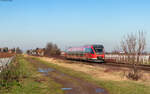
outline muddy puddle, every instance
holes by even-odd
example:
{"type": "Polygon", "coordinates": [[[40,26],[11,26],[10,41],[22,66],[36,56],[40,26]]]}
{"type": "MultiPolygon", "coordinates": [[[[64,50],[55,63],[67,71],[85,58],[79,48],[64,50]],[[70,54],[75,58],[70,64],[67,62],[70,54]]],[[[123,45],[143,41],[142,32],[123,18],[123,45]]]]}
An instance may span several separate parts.
{"type": "MultiPolygon", "coordinates": [[[[81,81],[82,82],[79,82],[79,86],[75,86],[75,88],[73,83],[72,85],[72,83],[68,81],[67,81],[62,82],[66,84],[69,83],[69,85],[67,86],[73,86],[71,89],[71,87],[67,87],[59,88],[62,90],[66,92],[69,92],[70,94],[74,94],[75,93],[71,93],[72,92],[75,91],[76,93],[79,89],[83,90],[81,89],[86,87],[86,85],[91,85],[89,84],[85,84],[81,86],[80,85],[81,84],[85,83],[81,81]]],[[[38,72],[42,73],[44,76],[48,76],[52,75],[51,71],[52,72],[59,74],[62,78],[60,79],[56,79],[60,81],[60,80],[64,79],[67,75],[58,71],[54,70],[56,69],[50,68],[38,68],[38,72]]],[[[94,88],[93,87],[92,85],[91,88],[89,90],[93,92],[94,93],[86,93],[89,94],[107,94],[105,90],[101,88],[94,88]],[[91,90],[90,90],[92,87],[94,89],[91,90]]],[[[80,94],[79,91],[78,93],[80,94]]],[[[67,93],[65,93],[67,94],[69,94],[67,93]]]]}
{"type": "Polygon", "coordinates": [[[45,69],[41,68],[38,68],[38,72],[40,72],[44,75],[47,76],[49,72],[51,72],[55,70],[52,68],[43,68],[45,69]]]}
{"type": "Polygon", "coordinates": [[[96,93],[104,93],[106,91],[104,89],[100,88],[96,88],[95,92],[96,90],[96,93]]]}
{"type": "Polygon", "coordinates": [[[72,88],[61,88],[61,90],[72,90],[72,88]]]}
{"type": "Polygon", "coordinates": [[[38,68],[38,71],[42,73],[49,72],[55,71],[54,70],[53,68],[48,68],[42,69],[44,68],[38,68]]]}

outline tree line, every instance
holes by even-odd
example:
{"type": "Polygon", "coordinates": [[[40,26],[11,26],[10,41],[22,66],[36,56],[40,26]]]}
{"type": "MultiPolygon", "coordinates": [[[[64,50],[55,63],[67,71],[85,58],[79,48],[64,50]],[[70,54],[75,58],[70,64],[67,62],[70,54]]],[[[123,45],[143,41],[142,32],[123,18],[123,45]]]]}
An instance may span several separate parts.
{"type": "Polygon", "coordinates": [[[39,48],[27,50],[27,54],[31,55],[42,56],[59,56],[61,54],[61,50],[59,49],[57,45],[51,42],[50,42],[46,44],[45,48],[39,48]]]}

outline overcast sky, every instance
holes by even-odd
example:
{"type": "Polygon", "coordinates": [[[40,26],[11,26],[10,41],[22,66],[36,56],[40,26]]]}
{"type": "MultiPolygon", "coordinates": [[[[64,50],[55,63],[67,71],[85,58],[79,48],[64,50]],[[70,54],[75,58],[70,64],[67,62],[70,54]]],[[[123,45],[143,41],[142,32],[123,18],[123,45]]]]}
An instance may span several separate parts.
{"type": "Polygon", "coordinates": [[[128,33],[133,32],[140,30],[144,30],[147,34],[147,50],[150,49],[150,0],[0,0],[0,47],[8,46],[10,48],[18,46],[25,50],[31,48],[40,47],[44,47],[47,42],[52,42],[57,44],[62,50],[69,46],[79,46],[87,44],[103,44],[108,52],[112,50],[119,45],[121,38],[128,33]]]}

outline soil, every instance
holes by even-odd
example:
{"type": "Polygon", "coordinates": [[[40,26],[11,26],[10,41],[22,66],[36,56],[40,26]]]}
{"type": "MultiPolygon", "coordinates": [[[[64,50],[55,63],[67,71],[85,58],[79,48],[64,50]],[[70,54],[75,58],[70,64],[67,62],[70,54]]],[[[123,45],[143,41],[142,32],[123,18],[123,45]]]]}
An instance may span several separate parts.
{"type": "Polygon", "coordinates": [[[0,58],[5,58],[14,56],[14,54],[7,53],[1,52],[0,53],[0,58]]]}
{"type": "Polygon", "coordinates": [[[59,71],[56,69],[50,67],[37,60],[35,60],[31,58],[27,58],[28,61],[31,62],[32,65],[36,68],[38,72],[42,73],[44,77],[45,76],[48,77],[52,79],[56,82],[62,85],[63,87],[59,89],[64,90],[64,93],[67,94],[108,94],[108,91],[95,84],[84,80],[80,78],[73,77],[69,75],[65,74],[60,71],[59,71]]]}

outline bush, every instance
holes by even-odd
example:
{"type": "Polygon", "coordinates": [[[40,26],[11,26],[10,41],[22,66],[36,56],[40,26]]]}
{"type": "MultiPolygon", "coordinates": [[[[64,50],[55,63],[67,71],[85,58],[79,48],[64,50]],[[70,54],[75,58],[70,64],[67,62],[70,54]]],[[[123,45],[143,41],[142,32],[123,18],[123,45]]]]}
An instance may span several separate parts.
{"type": "Polygon", "coordinates": [[[127,74],[127,78],[130,79],[137,81],[138,80],[142,77],[142,75],[138,69],[134,66],[134,68],[127,74]]]}
{"type": "Polygon", "coordinates": [[[26,68],[25,70],[24,65],[22,62],[23,61],[19,61],[17,60],[18,58],[18,57],[14,60],[7,66],[1,71],[0,76],[0,89],[5,88],[11,88],[14,84],[21,85],[19,84],[22,79],[23,78],[27,77],[27,73],[25,72],[26,68]]]}

